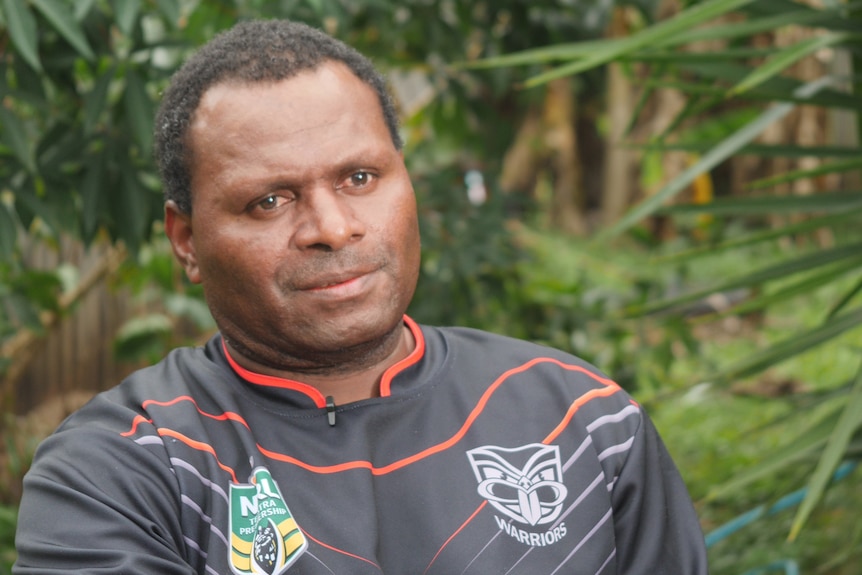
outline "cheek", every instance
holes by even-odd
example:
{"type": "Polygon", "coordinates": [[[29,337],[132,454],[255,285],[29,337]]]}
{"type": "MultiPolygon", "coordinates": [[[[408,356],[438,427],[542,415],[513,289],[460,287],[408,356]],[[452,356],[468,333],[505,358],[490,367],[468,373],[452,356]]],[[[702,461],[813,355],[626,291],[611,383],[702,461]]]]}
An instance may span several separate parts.
{"type": "Polygon", "coordinates": [[[390,238],[400,256],[403,277],[406,282],[414,282],[418,276],[418,271],[420,263],[420,234],[415,201],[411,193],[392,214],[392,225],[390,238]]]}
{"type": "MultiPolygon", "coordinates": [[[[205,242],[205,249],[199,252],[199,263],[204,280],[213,283],[232,285],[247,283],[249,276],[261,271],[263,266],[267,259],[265,253],[266,243],[243,237],[238,237],[234,234],[221,233],[209,235],[205,242]]],[[[216,285],[212,287],[219,289],[216,285]]]]}

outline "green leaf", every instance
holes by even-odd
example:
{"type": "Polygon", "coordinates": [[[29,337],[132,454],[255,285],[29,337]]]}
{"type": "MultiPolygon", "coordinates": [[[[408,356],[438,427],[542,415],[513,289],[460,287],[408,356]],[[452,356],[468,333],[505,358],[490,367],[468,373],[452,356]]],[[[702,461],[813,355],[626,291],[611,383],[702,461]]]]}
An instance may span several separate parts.
{"type": "Polygon", "coordinates": [[[74,3],[74,17],[77,22],[81,22],[89,13],[93,6],[96,2],[96,0],[76,0],[74,3]]]}
{"type": "Polygon", "coordinates": [[[113,0],[112,4],[116,15],[116,19],[118,26],[123,34],[127,36],[131,36],[141,7],[141,0],[113,0]]]}
{"type": "Polygon", "coordinates": [[[105,106],[110,85],[114,77],[116,70],[116,65],[113,65],[97,79],[93,88],[84,98],[84,130],[85,134],[89,134],[95,126],[105,106]]]}
{"type": "Polygon", "coordinates": [[[665,214],[700,213],[718,216],[749,216],[794,213],[831,213],[862,209],[862,191],[838,191],[804,195],[782,196],[764,196],[737,198],[724,198],[701,204],[683,204],[664,207],[660,211],[665,214]]]}
{"type": "Polygon", "coordinates": [[[82,182],[81,195],[81,218],[83,235],[85,239],[91,239],[94,235],[102,212],[104,208],[102,200],[106,169],[108,169],[106,154],[98,154],[89,159],[86,165],[86,172],[82,182]]]}
{"type": "Polygon", "coordinates": [[[835,470],[843,459],[848,446],[855,433],[862,427],[862,367],[860,367],[856,380],[844,409],[828,440],[823,453],[814,472],[808,482],[806,495],[799,508],[792,524],[789,540],[795,540],[814,508],[821,499],[835,470]]]}
{"type": "Polygon", "coordinates": [[[762,65],[754,70],[744,79],[729,91],[729,96],[737,96],[750,90],[775,76],[805,57],[819,50],[845,41],[849,36],[848,34],[830,33],[805,40],[787,48],[768,60],[762,65]]]}
{"type": "Polygon", "coordinates": [[[670,299],[628,308],[627,313],[634,316],[660,312],[689,302],[698,300],[715,293],[725,292],[745,287],[756,286],[772,280],[787,278],[792,275],[825,266],[834,262],[855,261],[862,263],[862,243],[854,243],[833,248],[819,250],[796,258],[763,268],[751,273],[699,290],[670,299]]]}
{"type": "Polygon", "coordinates": [[[753,35],[765,32],[773,32],[777,29],[787,26],[797,26],[812,25],[836,18],[838,12],[834,10],[818,10],[807,9],[759,18],[751,18],[745,21],[700,28],[684,32],[673,38],[673,45],[718,40],[727,40],[739,38],[747,38],[753,35]]]}
{"type": "Polygon", "coordinates": [[[581,59],[554,69],[525,81],[525,87],[534,87],[556,79],[580,73],[631,53],[641,48],[659,43],[674,35],[688,30],[714,18],[737,9],[749,3],[752,0],[707,0],[693,5],[669,19],[644,29],[637,33],[627,37],[606,42],[604,45],[599,45],[581,59]]]}
{"type": "Polygon", "coordinates": [[[798,296],[811,294],[818,288],[832,283],[839,278],[852,272],[858,271],[860,262],[854,259],[839,260],[837,265],[829,267],[817,273],[806,275],[803,279],[782,287],[774,292],[764,293],[716,315],[715,318],[731,315],[740,315],[755,311],[798,296]]]}
{"type": "Polygon", "coordinates": [[[0,260],[6,261],[10,261],[14,253],[17,238],[18,226],[16,219],[11,212],[9,206],[0,201],[0,260]]]}
{"type": "Polygon", "coordinates": [[[173,28],[177,28],[179,26],[181,14],[181,7],[178,0],[156,0],[156,3],[160,11],[173,28]]]}
{"type": "MultiPolygon", "coordinates": [[[[44,180],[59,183],[65,188],[65,183],[68,177],[67,170],[75,166],[79,166],[81,161],[81,152],[84,147],[85,141],[79,129],[75,125],[71,125],[62,119],[59,120],[41,133],[36,148],[37,165],[41,176],[44,180]]],[[[59,195],[68,196],[65,191],[59,195]]]]}
{"type": "Polygon", "coordinates": [[[37,307],[42,310],[58,311],[60,309],[59,298],[62,292],[62,284],[55,270],[49,271],[29,269],[25,271],[11,282],[15,292],[26,297],[28,304],[31,308],[37,307]]]}
{"type": "Polygon", "coordinates": [[[83,32],[79,26],[73,13],[65,2],[58,0],[30,0],[60,35],[68,41],[80,55],[91,61],[95,59],[93,52],[83,32]]]}
{"type": "MultiPolygon", "coordinates": [[[[793,108],[792,104],[774,104],[756,119],[723,140],[694,164],[660,190],[634,207],[618,222],[597,235],[596,241],[603,241],[620,233],[659,209],[663,203],[688,187],[697,177],[713,168],[760,135],[767,127],[788,114],[793,108]]],[[[819,79],[804,85],[798,90],[796,95],[802,97],[810,96],[831,83],[831,77],[819,79]]]]}
{"type": "Polygon", "coordinates": [[[211,330],[216,327],[210,311],[206,304],[202,299],[183,294],[172,293],[166,297],[164,301],[165,307],[172,315],[179,317],[185,317],[191,319],[195,326],[201,330],[211,330]]]}
{"type": "Polygon", "coordinates": [[[165,342],[174,329],[173,323],[169,317],[163,314],[155,313],[146,316],[130,319],[120,328],[114,342],[114,353],[118,358],[128,360],[136,360],[164,352],[165,342]]]}
{"type": "Polygon", "coordinates": [[[39,311],[29,293],[25,296],[20,293],[13,293],[3,299],[4,307],[9,310],[9,315],[13,318],[13,322],[18,325],[40,332],[44,329],[40,319],[39,311]]]}
{"type": "Polygon", "coordinates": [[[731,48],[715,52],[680,52],[672,50],[650,51],[624,57],[626,61],[652,64],[657,63],[667,63],[676,64],[685,63],[691,65],[704,62],[729,61],[736,61],[742,59],[761,58],[776,54],[776,48],[731,48]]]}
{"type": "Polygon", "coordinates": [[[718,243],[709,243],[702,246],[661,257],[653,258],[653,263],[678,262],[689,260],[703,255],[707,253],[711,254],[752,245],[769,241],[794,234],[804,233],[823,228],[831,228],[844,222],[849,219],[859,217],[862,213],[862,208],[846,210],[840,213],[807,219],[784,226],[763,230],[737,237],[718,243]]]}
{"type": "MultiPolygon", "coordinates": [[[[804,179],[808,179],[830,174],[862,169],[862,159],[851,159],[846,161],[827,163],[812,169],[793,171],[773,177],[760,179],[753,182],[748,186],[752,189],[757,189],[804,179]]],[[[861,198],[862,192],[859,192],[861,198]]]]}
{"type": "MultiPolygon", "coordinates": [[[[859,148],[851,146],[809,146],[752,144],[739,149],[736,155],[752,155],[771,158],[776,157],[790,158],[813,157],[849,157],[854,158],[858,157],[859,148]]],[[[658,142],[651,142],[644,144],[635,144],[630,147],[651,151],[687,151],[697,153],[707,152],[713,145],[708,142],[672,143],[658,142]]]]}
{"type": "Polygon", "coordinates": [[[715,380],[722,383],[749,377],[765,369],[792,357],[797,356],[834,338],[849,330],[862,326],[862,307],[832,318],[816,328],[788,338],[762,351],[755,353],[734,365],[718,375],[715,380]]]}
{"type": "Polygon", "coordinates": [[[16,185],[12,186],[12,190],[15,196],[16,208],[25,225],[29,225],[30,219],[35,216],[43,220],[49,230],[54,233],[63,228],[62,219],[59,215],[57,207],[44,199],[44,181],[35,176],[28,176],[16,185]]]}
{"type": "Polygon", "coordinates": [[[7,30],[14,46],[25,61],[36,71],[42,72],[42,68],[38,54],[38,36],[35,18],[29,9],[25,0],[1,0],[7,23],[7,30]]]}
{"type": "Polygon", "coordinates": [[[133,165],[129,162],[127,157],[120,156],[120,180],[122,187],[122,191],[111,198],[115,202],[114,214],[116,222],[118,236],[125,241],[129,250],[134,253],[139,249],[145,238],[150,220],[149,204],[147,196],[148,190],[141,185],[133,165]]]}
{"type": "Polygon", "coordinates": [[[145,84],[135,70],[128,69],[125,76],[126,84],[124,103],[125,103],[126,121],[129,125],[132,134],[139,145],[141,153],[148,156],[152,146],[153,113],[152,104],[146,91],[145,84]]]}
{"type": "Polygon", "coordinates": [[[708,501],[714,500],[735,492],[757,480],[773,474],[787,467],[811,456],[826,443],[827,439],[833,428],[831,415],[839,408],[830,408],[826,415],[813,426],[805,429],[785,445],[771,450],[765,458],[757,464],[737,474],[729,480],[711,488],[706,497],[708,501]]]}
{"type": "Polygon", "coordinates": [[[840,298],[830,309],[827,314],[826,319],[830,319],[838,313],[857,295],[862,292],[862,278],[857,283],[840,298]]]}
{"type": "MultiPolygon", "coordinates": [[[[791,77],[775,76],[745,94],[746,99],[789,103],[793,102],[829,108],[841,108],[851,110],[862,111],[862,101],[855,94],[844,92],[821,85],[812,93],[808,93],[805,87],[813,84],[818,80],[832,85],[835,79],[829,80],[827,76],[815,81],[804,83],[791,77]]],[[[695,66],[680,64],[680,74],[692,73],[700,76],[695,85],[704,83],[708,85],[740,82],[750,71],[749,67],[728,63],[711,63],[705,62],[695,66]]]]}
{"type": "Polygon", "coordinates": [[[457,62],[452,65],[457,68],[467,68],[478,69],[524,65],[529,65],[564,60],[571,60],[584,57],[598,49],[606,49],[608,45],[619,43],[619,39],[606,39],[563,44],[527,50],[515,53],[468,62],[457,62]]]}
{"type": "Polygon", "coordinates": [[[0,103],[0,124],[2,124],[2,131],[0,131],[0,141],[7,145],[16,157],[27,170],[32,173],[34,170],[34,161],[31,148],[24,124],[16,114],[14,114],[0,103]]]}

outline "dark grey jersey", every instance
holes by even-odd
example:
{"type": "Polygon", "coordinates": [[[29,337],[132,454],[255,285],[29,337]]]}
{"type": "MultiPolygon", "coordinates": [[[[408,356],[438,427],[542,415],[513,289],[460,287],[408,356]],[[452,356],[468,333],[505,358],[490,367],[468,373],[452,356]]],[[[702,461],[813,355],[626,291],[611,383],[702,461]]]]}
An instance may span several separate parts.
{"type": "Polygon", "coordinates": [[[559,351],[474,330],[418,326],[405,317],[417,343],[414,353],[385,372],[379,397],[336,407],[305,383],[246,372],[230,360],[218,335],[201,349],[177,349],[157,365],[137,372],[117,387],[96,397],[42,444],[26,480],[18,529],[16,574],[76,573],[361,575],[544,574],[700,575],[707,572],[703,537],[684,484],[647,416],[619,386],[580,360],[559,351]]]}

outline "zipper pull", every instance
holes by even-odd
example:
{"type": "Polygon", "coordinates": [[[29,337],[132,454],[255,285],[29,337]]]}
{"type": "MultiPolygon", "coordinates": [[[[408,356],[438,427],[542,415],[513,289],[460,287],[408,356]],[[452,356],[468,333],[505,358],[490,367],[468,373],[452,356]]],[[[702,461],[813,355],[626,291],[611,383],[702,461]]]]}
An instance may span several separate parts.
{"type": "Polygon", "coordinates": [[[328,422],[331,427],[334,427],[336,423],[336,412],[335,414],[336,407],[333,396],[326,396],[326,407],[328,422]]]}

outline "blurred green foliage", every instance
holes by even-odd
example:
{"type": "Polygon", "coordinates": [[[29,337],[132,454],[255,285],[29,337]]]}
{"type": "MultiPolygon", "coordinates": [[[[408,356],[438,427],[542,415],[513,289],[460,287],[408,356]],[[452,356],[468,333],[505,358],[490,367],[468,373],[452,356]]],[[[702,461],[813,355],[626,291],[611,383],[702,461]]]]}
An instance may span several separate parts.
{"type": "MultiPolygon", "coordinates": [[[[862,4],[829,1],[817,6],[783,0],[708,0],[688,3],[677,15],[619,38],[544,47],[466,64],[470,68],[547,65],[551,68],[527,80],[528,86],[538,86],[557,78],[583,73],[612,61],[639,68],[643,90],[631,122],[632,127],[652,94],[671,87],[685,96],[685,104],[656,141],[649,144],[652,150],[685,150],[700,154],[692,165],[631,209],[620,221],[600,235],[607,240],[654,214],[683,214],[767,221],[790,215],[789,223],[765,230],[763,225],[750,228],[741,239],[719,233],[697,251],[676,256],[681,260],[709,260],[715,253],[822,229],[858,228],[862,199],[858,175],[862,166],[857,147],[862,137],[862,77],[858,74],[862,64],[862,4]],[[665,203],[690,187],[697,179],[736,154],[758,154],[769,157],[816,157],[822,160],[817,167],[794,170],[745,184],[751,191],[830,176],[839,189],[813,195],[758,194],[666,208],[665,203]],[[774,145],[749,148],[768,128],[804,104],[844,113],[841,121],[849,123],[855,145],[835,146],[774,145]],[[796,78],[790,72],[795,64],[827,50],[834,64],[815,77],[796,78]],[[787,45],[757,43],[758,35],[793,25],[804,31],[787,45]],[[700,124],[701,120],[719,117],[733,109],[734,122],[700,124]],[[838,177],[855,171],[855,186],[838,177]],[[850,73],[835,72],[841,57],[850,73]],[[704,42],[723,42],[719,47],[704,42]]],[[[842,285],[846,275],[855,278],[830,302],[820,320],[719,369],[712,380],[725,386],[829,344],[833,345],[844,333],[862,327],[861,243],[857,233],[835,233],[835,244],[817,246],[803,254],[784,254],[779,261],[732,274],[728,280],[700,282],[694,277],[682,294],[669,294],[629,309],[634,316],[674,310],[684,314],[686,306],[715,294],[746,290],[743,306],[732,305],[729,314],[776,308],[790,296],[802,299],[824,285],[842,285]]],[[[862,444],[862,366],[857,377],[829,382],[842,398],[830,411],[827,423],[803,434],[805,448],[793,444],[769,454],[756,468],[715,489],[714,496],[739,489],[762,474],[786,469],[810,452],[820,457],[807,482],[807,494],[790,529],[790,539],[797,537],[843,459],[856,456],[862,444]]],[[[797,413],[802,420],[811,419],[812,406],[797,413]]]]}
{"type": "MultiPolygon", "coordinates": [[[[526,76],[519,70],[499,70],[479,74],[451,69],[447,63],[471,56],[500,54],[550,41],[567,41],[601,35],[611,8],[603,2],[572,2],[561,0],[478,2],[382,1],[359,3],[337,0],[226,0],[81,0],[1,0],[0,33],[5,41],[0,67],[0,264],[0,337],[8,337],[23,329],[39,329],[38,313],[50,309],[60,295],[51,271],[33,272],[23,261],[21,239],[59,244],[61,237],[122,242],[134,258],[153,237],[154,224],[162,217],[160,189],[151,156],[153,113],[159,94],[184,55],[242,18],[287,16],[326,29],[375,59],[382,69],[394,75],[419,74],[421,93],[407,96],[404,128],[411,168],[433,181],[416,185],[436,187],[433,196],[458,194],[465,170],[479,167],[493,179],[518,118],[535,94],[510,89],[526,76]]],[[[600,82],[585,83],[580,93],[586,98],[600,99],[600,82]]],[[[434,203],[434,210],[451,220],[456,204],[434,203]]],[[[501,229],[500,222],[482,221],[480,226],[501,229]]],[[[426,234],[426,252],[433,252],[432,236],[426,234]]],[[[423,213],[430,222],[434,217],[427,208],[423,213]]]]}

